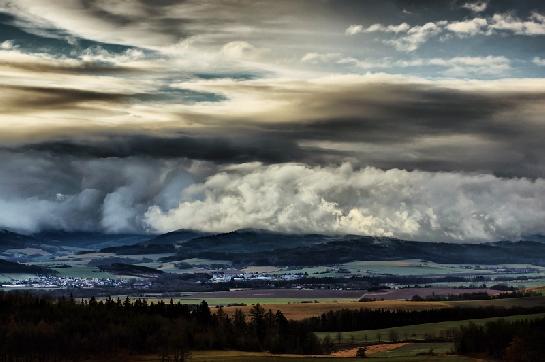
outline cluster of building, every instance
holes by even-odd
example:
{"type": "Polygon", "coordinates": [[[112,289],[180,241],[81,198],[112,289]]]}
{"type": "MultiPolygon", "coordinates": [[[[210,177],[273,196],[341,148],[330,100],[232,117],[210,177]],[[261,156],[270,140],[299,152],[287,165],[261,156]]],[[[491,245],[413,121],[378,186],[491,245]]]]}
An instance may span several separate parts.
{"type": "Polygon", "coordinates": [[[60,276],[37,276],[22,280],[15,280],[3,282],[1,286],[3,288],[13,289],[17,288],[26,289],[35,289],[78,288],[84,289],[106,287],[127,287],[131,281],[122,279],[100,278],[84,278],[60,276]]]}
{"type": "Polygon", "coordinates": [[[248,273],[235,270],[237,271],[219,271],[213,273],[210,282],[215,283],[224,283],[233,281],[237,282],[252,281],[291,281],[301,279],[305,277],[305,273],[287,273],[275,274],[252,272],[248,273]]]}

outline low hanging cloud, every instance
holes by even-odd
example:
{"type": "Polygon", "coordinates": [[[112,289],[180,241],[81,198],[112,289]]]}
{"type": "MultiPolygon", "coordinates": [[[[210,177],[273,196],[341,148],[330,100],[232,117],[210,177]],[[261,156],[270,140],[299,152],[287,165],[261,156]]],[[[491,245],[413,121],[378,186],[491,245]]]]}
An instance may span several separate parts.
{"type": "Polygon", "coordinates": [[[0,152],[2,167],[0,171],[0,227],[26,232],[33,232],[46,229],[97,231],[112,232],[141,232],[146,231],[142,223],[143,215],[150,206],[156,203],[164,208],[175,207],[182,189],[202,178],[202,172],[206,173],[206,168],[188,160],[166,161],[134,157],[122,159],[81,159],[64,156],[53,156],[31,152],[23,153],[0,152]]]}
{"type": "MultiPolygon", "coordinates": [[[[2,149],[18,152],[37,152],[61,157],[98,158],[127,158],[134,157],[172,160],[184,158],[224,165],[234,163],[261,162],[265,164],[297,162],[325,166],[349,161],[356,167],[400,168],[409,170],[479,172],[511,177],[523,176],[535,178],[545,176],[544,128],[541,121],[544,108],[545,91],[541,79],[507,79],[495,81],[469,81],[449,80],[429,82],[423,79],[381,74],[369,74],[365,76],[339,75],[303,81],[295,79],[276,80],[272,79],[240,80],[224,79],[194,80],[179,84],[180,88],[195,92],[224,95],[225,101],[173,106],[165,103],[135,104],[133,100],[143,95],[97,93],[67,89],[29,88],[10,88],[8,107],[0,115],[6,122],[1,128],[2,149]],[[75,109],[83,124],[77,128],[69,122],[58,125],[59,121],[70,116],[75,109]],[[154,120],[165,119],[163,127],[155,127],[150,123],[137,123],[137,119],[146,120],[150,116],[154,120]],[[104,128],[100,121],[112,122],[119,117],[120,126],[104,128]],[[46,113],[57,123],[47,127],[44,123],[46,113]],[[36,113],[21,113],[20,109],[29,109],[29,101],[36,113]],[[30,124],[17,133],[26,120],[30,124]],[[40,123],[36,122],[36,114],[40,114],[40,123]]],[[[434,59],[443,67],[472,67],[483,70],[486,64],[497,60],[500,66],[503,58],[455,58],[448,60],[434,59]]]]}
{"type": "Polygon", "coordinates": [[[545,201],[541,196],[545,191],[545,179],[501,178],[490,174],[412,171],[397,169],[382,170],[374,167],[358,168],[347,162],[339,166],[312,166],[299,163],[279,163],[267,165],[255,162],[220,166],[211,162],[184,160],[163,160],[145,157],[82,159],[70,156],[40,154],[29,151],[23,154],[1,151],[0,156],[4,164],[0,172],[0,226],[24,232],[33,232],[46,229],[83,230],[111,232],[165,232],[181,228],[220,232],[243,228],[260,228],[292,233],[311,232],[389,236],[416,240],[467,241],[513,240],[525,235],[544,234],[545,201]]]}
{"type": "Polygon", "coordinates": [[[286,164],[265,166],[260,164],[246,164],[224,170],[210,177],[204,182],[194,184],[183,191],[179,205],[171,210],[163,210],[158,206],[151,207],[145,214],[146,224],[159,231],[198,227],[210,231],[228,231],[239,228],[261,228],[285,232],[299,232],[346,233],[387,236],[421,240],[468,241],[484,241],[504,239],[516,239],[527,234],[544,233],[545,201],[541,196],[545,191],[545,179],[505,179],[487,175],[452,173],[411,172],[397,169],[384,171],[374,168],[354,170],[349,163],[338,167],[311,167],[299,164],[286,164]]]}
{"type": "MultiPolygon", "coordinates": [[[[332,56],[328,54],[321,54],[313,53],[312,59],[314,63],[323,62],[334,62],[337,64],[342,64],[351,65],[359,68],[372,70],[381,69],[426,67],[429,72],[431,67],[435,67],[448,76],[468,76],[466,75],[495,76],[505,74],[512,69],[511,64],[511,60],[503,56],[491,56],[475,57],[467,56],[448,58],[435,58],[423,59],[419,58],[406,60],[401,59],[395,60],[388,58],[377,60],[356,59],[352,57],[332,56]]],[[[306,60],[303,57],[302,61],[306,60]]]]}

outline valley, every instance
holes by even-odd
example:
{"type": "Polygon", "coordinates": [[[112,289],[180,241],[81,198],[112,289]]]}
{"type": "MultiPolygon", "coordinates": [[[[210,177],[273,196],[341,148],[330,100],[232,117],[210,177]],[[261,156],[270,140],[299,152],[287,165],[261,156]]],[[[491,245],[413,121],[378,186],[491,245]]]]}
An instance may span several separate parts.
{"type": "MultiPolygon", "coordinates": [[[[235,321],[242,315],[251,325],[256,308],[279,313],[291,323],[300,323],[313,332],[321,346],[319,355],[194,349],[190,357],[194,361],[258,361],[303,362],[310,359],[350,361],[363,346],[368,357],[378,361],[474,361],[471,357],[456,355],[455,331],[470,325],[484,326],[499,321],[510,323],[540,321],[545,315],[545,299],[542,287],[545,283],[545,244],[542,240],[502,241],[484,244],[453,244],[409,241],[348,235],[286,234],[244,229],[222,234],[214,234],[183,230],[160,235],[129,235],[50,232],[28,235],[7,231],[0,233],[0,293],[26,293],[47,298],[73,298],[81,306],[116,303],[126,307],[132,304],[184,306],[190,311],[199,310],[205,300],[212,315],[235,321]],[[370,322],[358,324],[369,329],[354,329],[344,326],[320,331],[316,321],[340,313],[384,313],[385,310],[394,313],[415,313],[417,324],[399,321],[390,326],[386,315],[378,319],[380,323],[370,328],[370,322]]],[[[154,356],[131,356],[134,361],[153,361],[154,356]]]]}

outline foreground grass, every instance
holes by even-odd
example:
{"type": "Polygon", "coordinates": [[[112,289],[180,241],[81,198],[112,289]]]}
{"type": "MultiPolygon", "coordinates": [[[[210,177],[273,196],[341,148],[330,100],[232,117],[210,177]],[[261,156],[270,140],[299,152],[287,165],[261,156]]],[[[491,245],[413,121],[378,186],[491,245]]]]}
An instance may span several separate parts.
{"type": "MultiPolygon", "coordinates": [[[[250,353],[234,351],[209,351],[205,352],[194,352],[191,359],[192,362],[254,362],[311,362],[344,361],[348,362],[353,361],[362,361],[362,359],[350,358],[339,358],[323,356],[277,356],[264,353],[250,353]]],[[[363,360],[369,360],[377,362],[415,362],[419,361],[426,362],[472,362],[478,360],[462,356],[439,354],[432,356],[421,355],[421,349],[407,346],[394,351],[391,351],[392,355],[385,355],[381,356],[377,355],[371,356],[363,360]]],[[[426,351],[430,349],[428,345],[427,347],[426,351]]]]}
{"type": "Polygon", "coordinates": [[[328,334],[334,343],[338,342],[340,335],[342,344],[351,343],[369,343],[390,342],[390,336],[395,334],[400,341],[407,340],[424,340],[444,336],[450,331],[466,324],[473,323],[480,325],[500,319],[503,319],[507,321],[528,320],[545,317],[545,313],[528,315],[518,315],[506,317],[495,317],[480,319],[471,319],[459,321],[450,321],[434,323],[429,323],[373,330],[365,330],[349,332],[317,332],[316,335],[322,339],[328,334]]]}
{"type": "MultiPolygon", "coordinates": [[[[449,354],[452,349],[452,343],[410,343],[402,347],[391,351],[376,353],[364,359],[376,362],[476,362],[485,360],[449,354]],[[431,350],[434,354],[428,354],[431,350]]],[[[189,360],[193,362],[318,362],[363,361],[359,359],[347,357],[317,356],[283,355],[274,355],[269,353],[263,352],[221,351],[193,351],[189,360]]],[[[110,360],[91,360],[85,362],[117,362],[121,361],[144,362],[159,362],[160,358],[153,356],[126,356],[126,358],[118,358],[110,360]]]]}

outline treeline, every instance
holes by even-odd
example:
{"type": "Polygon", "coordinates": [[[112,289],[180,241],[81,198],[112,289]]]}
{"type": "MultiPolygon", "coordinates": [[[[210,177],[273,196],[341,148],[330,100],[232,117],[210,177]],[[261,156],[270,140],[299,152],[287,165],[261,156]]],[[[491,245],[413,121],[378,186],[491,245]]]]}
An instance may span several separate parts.
{"type": "Polygon", "coordinates": [[[490,300],[512,298],[523,298],[540,297],[542,293],[530,291],[523,291],[515,291],[507,293],[506,292],[495,295],[491,295],[485,292],[464,293],[460,294],[438,295],[430,295],[423,297],[419,295],[414,295],[411,299],[411,301],[450,301],[473,300],[490,300]]]}
{"type": "Polygon", "coordinates": [[[198,350],[229,349],[251,351],[269,351],[277,353],[318,354],[322,352],[319,340],[306,325],[287,320],[281,312],[266,311],[259,304],[253,307],[247,316],[239,310],[232,318],[225,314],[221,308],[212,313],[206,302],[193,306],[170,302],[148,303],[144,300],[112,300],[98,301],[93,298],[80,303],[71,298],[52,299],[25,294],[0,293],[0,361],[31,360],[45,361],[78,360],[130,354],[160,356],[164,360],[182,361],[188,350],[198,350]]]}
{"type": "Polygon", "coordinates": [[[472,324],[467,325],[460,328],[455,335],[455,351],[460,354],[471,355],[484,355],[493,358],[511,362],[541,362],[545,360],[545,318],[531,321],[526,320],[509,322],[510,321],[500,320],[488,323],[483,326],[472,324]]]}
{"type": "MultiPolygon", "coordinates": [[[[53,361],[95,359],[127,355],[154,355],[166,360],[183,361],[189,350],[218,350],[269,351],[274,353],[319,354],[330,352],[331,347],[327,342],[321,343],[312,331],[346,331],[366,329],[375,329],[423,323],[545,312],[545,307],[525,308],[451,308],[422,311],[369,310],[365,309],[332,311],[323,314],[319,317],[296,321],[287,320],[280,311],[273,312],[258,305],[252,307],[246,316],[240,309],[230,317],[219,307],[213,313],[205,301],[196,306],[171,302],[149,303],[145,300],[113,299],[98,301],[94,298],[79,302],[71,298],[55,299],[23,293],[0,293],[0,362],[17,361],[53,361]]],[[[470,354],[474,348],[460,332],[460,349],[470,354]]],[[[511,332],[509,341],[521,333],[511,332]]],[[[489,333],[477,330],[478,333],[489,333]]]]}
{"type": "MultiPolygon", "coordinates": [[[[388,238],[357,237],[347,240],[341,240],[291,247],[267,248],[263,250],[242,250],[235,248],[220,250],[216,248],[207,248],[194,242],[182,244],[177,250],[177,254],[161,259],[165,261],[178,261],[190,258],[200,258],[216,260],[231,260],[235,266],[262,265],[291,266],[310,266],[340,264],[360,260],[384,260],[421,259],[443,264],[525,264],[544,265],[544,259],[540,256],[545,254],[545,243],[528,241],[478,244],[439,243],[410,241],[388,238]],[[398,258],[391,258],[394,254],[398,258]]],[[[243,241],[248,239],[243,236],[239,241],[239,245],[243,241]]]]}
{"type": "Polygon", "coordinates": [[[540,313],[545,312],[545,306],[540,306],[529,308],[515,307],[507,308],[487,307],[469,308],[447,308],[418,311],[398,310],[381,309],[373,310],[363,308],[355,310],[346,309],[331,311],[324,313],[319,317],[308,318],[302,322],[311,330],[323,332],[332,331],[349,331],[378,329],[410,325],[448,321],[456,321],[470,319],[497,317],[502,317],[521,314],[522,315],[540,313]]]}

